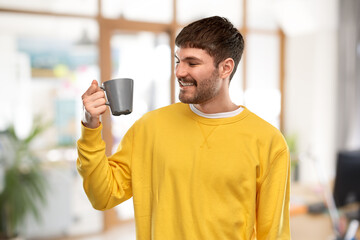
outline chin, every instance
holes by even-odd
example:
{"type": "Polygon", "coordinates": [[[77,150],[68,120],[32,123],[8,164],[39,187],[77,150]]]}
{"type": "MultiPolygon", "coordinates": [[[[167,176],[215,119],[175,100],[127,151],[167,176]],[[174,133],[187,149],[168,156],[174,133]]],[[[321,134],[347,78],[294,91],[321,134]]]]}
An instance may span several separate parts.
{"type": "Polygon", "coordinates": [[[187,104],[194,104],[194,102],[189,99],[179,98],[180,102],[187,104]]]}
{"type": "Polygon", "coordinates": [[[179,100],[183,103],[190,104],[197,104],[195,103],[193,98],[184,96],[180,94],[179,96],[179,100]]]}

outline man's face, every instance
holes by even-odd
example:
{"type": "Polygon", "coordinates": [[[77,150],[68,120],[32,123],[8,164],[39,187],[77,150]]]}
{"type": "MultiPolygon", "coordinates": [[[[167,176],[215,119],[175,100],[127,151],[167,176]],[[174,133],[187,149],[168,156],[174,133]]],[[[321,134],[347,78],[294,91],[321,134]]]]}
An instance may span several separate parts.
{"type": "Polygon", "coordinates": [[[185,103],[200,104],[205,103],[217,96],[221,87],[221,81],[219,81],[219,76],[218,69],[215,68],[213,58],[204,50],[196,48],[179,48],[176,53],[176,63],[175,74],[179,82],[180,90],[179,98],[181,102],[185,103]]]}

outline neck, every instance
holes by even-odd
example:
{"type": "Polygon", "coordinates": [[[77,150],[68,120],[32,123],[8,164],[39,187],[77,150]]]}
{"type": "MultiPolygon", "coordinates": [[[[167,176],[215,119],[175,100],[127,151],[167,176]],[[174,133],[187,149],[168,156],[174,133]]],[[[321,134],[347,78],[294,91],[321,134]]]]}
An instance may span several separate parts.
{"type": "Polygon", "coordinates": [[[211,114],[215,113],[228,112],[236,110],[236,109],[240,107],[238,106],[232,102],[230,98],[226,98],[228,99],[216,100],[211,100],[211,101],[199,104],[194,104],[195,107],[200,111],[204,113],[211,114]]]}

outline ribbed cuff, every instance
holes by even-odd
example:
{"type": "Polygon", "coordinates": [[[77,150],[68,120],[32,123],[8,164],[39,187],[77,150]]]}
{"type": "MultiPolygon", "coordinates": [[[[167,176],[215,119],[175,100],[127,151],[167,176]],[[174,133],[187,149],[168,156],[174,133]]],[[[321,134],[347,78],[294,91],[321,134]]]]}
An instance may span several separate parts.
{"type": "Polygon", "coordinates": [[[81,135],[79,141],[78,141],[81,145],[86,146],[90,148],[96,148],[102,145],[103,141],[101,132],[103,127],[101,123],[100,123],[99,127],[92,129],[94,128],[89,128],[84,126],[83,122],[81,122],[81,135]]]}

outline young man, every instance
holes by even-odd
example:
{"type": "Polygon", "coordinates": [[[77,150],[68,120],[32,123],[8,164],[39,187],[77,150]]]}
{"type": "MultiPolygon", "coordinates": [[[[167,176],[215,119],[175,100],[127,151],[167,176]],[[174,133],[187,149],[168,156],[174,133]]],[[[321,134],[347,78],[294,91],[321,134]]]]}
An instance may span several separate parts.
{"type": "Polygon", "coordinates": [[[115,154],[108,158],[105,154],[105,144],[101,137],[101,124],[98,117],[106,110],[104,94],[95,80],[82,97],[86,112],[82,128],[82,135],[78,142],[78,170],[83,178],[85,191],[94,208],[101,210],[109,209],[132,197],[134,203],[137,239],[142,240],[209,240],[290,239],[289,222],[289,153],[285,140],[278,130],[252,113],[246,107],[234,105],[229,96],[229,83],[241,58],[244,46],[243,38],[228,20],[216,16],[197,21],[184,28],[176,38],[177,51],[176,75],[181,89],[179,96],[181,102],[147,113],[128,130],[115,154]]]}

